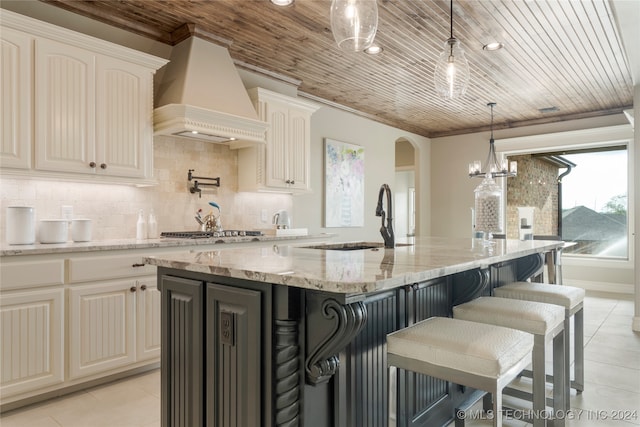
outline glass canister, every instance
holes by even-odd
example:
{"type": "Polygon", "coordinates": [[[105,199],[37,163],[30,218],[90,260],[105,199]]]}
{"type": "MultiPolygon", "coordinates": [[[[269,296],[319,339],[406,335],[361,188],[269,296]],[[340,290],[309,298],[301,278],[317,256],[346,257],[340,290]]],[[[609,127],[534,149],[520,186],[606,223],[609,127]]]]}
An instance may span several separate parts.
{"type": "Polygon", "coordinates": [[[490,175],[485,177],[478,187],[474,190],[475,196],[475,229],[480,232],[484,232],[484,242],[491,242],[491,233],[496,233],[501,232],[501,214],[502,216],[501,203],[502,193],[501,189],[490,175]]]}

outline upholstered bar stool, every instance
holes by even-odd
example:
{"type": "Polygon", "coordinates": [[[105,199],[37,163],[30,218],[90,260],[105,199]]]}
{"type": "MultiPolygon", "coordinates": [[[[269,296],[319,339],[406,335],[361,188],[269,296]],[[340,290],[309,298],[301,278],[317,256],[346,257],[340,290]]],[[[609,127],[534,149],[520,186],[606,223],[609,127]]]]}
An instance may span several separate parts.
{"type": "Polygon", "coordinates": [[[494,426],[498,427],[502,425],[502,389],[517,377],[520,373],[531,361],[533,346],[533,338],[531,334],[509,328],[492,326],[480,323],[442,317],[433,317],[387,335],[387,365],[399,368],[486,391],[493,395],[494,426]]]}
{"type": "MultiPolygon", "coordinates": [[[[565,382],[564,309],[556,305],[494,297],[479,297],[472,301],[453,307],[453,318],[511,328],[530,333],[534,335],[534,343],[532,361],[533,393],[528,393],[516,390],[506,390],[505,393],[532,401],[533,407],[533,423],[536,427],[546,425],[546,421],[549,417],[546,408],[545,386],[546,382],[545,365],[546,341],[553,340],[553,414],[563,414],[566,409],[565,395],[566,397],[565,382]]],[[[564,425],[564,417],[559,417],[553,425],[564,425]]]]}
{"type": "Polygon", "coordinates": [[[567,393],[565,398],[569,409],[570,388],[574,388],[580,394],[584,389],[584,314],[583,310],[585,293],[584,289],[568,286],[553,285],[543,283],[513,282],[494,289],[494,295],[498,297],[547,303],[562,306],[565,310],[565,329],[567,336],[565,341],[566,365],[565,363],[566,377],[565,381],[571,385],[566,389],[567,393]],[[574,363],[573,382],[570,378],[570,319],[574,315],[574,329],[573,333],[574,351],[574,363]]]}

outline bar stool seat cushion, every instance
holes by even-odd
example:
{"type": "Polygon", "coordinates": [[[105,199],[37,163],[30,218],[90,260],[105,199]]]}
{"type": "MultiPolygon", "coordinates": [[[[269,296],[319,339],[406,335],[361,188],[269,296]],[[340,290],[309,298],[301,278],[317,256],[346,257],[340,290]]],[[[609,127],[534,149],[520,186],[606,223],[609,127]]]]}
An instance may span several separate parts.
{"type": "Polygon", "coordinates": [[[565,316],[564,308],[556,305],[496,297],[479,297],[469,302],[453,307],[453,318],[507,327],[538,335],[545,335],[563,323],[565,316]]]}
{"type": "Polygon", "coordinates": [[[387,352],[418,361],[466,372],[483,377],[498,378],[525,357],[530,357],[533,346],[533,336],[528,333],[508,328],[449,318],[433,317],[395,332],[387,336],[387,352]]]}
{"type": "Polygon", "coordinates": [[[562,306],[566,309],[571,310],[584,301],[585,295],[585,290],[581,288],[570,286],[554,285],[542,283],[518,282],[513,282],[506,285],[498,287],[494,289],[494,295],[498,297],[532,301],[558,305],[562,306]]]}

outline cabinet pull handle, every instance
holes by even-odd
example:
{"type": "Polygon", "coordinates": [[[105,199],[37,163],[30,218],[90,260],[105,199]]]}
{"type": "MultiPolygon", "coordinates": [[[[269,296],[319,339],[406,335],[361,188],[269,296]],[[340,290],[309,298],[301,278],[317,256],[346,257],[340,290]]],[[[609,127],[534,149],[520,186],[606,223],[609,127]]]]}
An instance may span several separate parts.
{"type": "Polygon", "coordinates": [[[105,168],[106,170],[107,166],[105,163],[101,163],[100,168],[104,170],[105,168]]]}
{"type": "Polygon", "coordinates": [[[131,294],[132,293],[136,292],[137,289],[136,286],[132,286],[130,289],[131,294]]]}
{"type": "Polygon", "coordinates": [[[135,263],[133,264],[132,265],[133,269],[134,268],[146,266],[145,265],[144,263],[135,263]]]}
{"type": "Polygon", "coordinates": [[[95,168],[96,167],[96,163],[92,161],[92,162],[89,163],[89,165],[91,168],[95,168]]]}
{"type": "Polygon", "coordinates": [[[140,289],[142,290],[140,291],[145,291],[147,288],[147,286],[143,284],[144,285],[141,285],[140,289]]]}

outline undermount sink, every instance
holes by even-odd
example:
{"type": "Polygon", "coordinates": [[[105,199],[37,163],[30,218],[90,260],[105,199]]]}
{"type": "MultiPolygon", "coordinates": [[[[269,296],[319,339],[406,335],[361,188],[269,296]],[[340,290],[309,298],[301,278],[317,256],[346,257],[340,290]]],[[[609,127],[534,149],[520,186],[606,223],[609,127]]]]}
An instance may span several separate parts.
{"type": "MultiPolygon", "coordinates": [[[[332,250],[346,251],[361,250],[377,250],[381,248],[384,248],[384,244],[380,242],[344,242],[346,243],[326,244],[308,246],[301,247],[303,248],[313,249],[332,250]]],[[[403,246],[410,246],[413,244],[405,243],[396,243],[396,247],[403,246]]]]}

